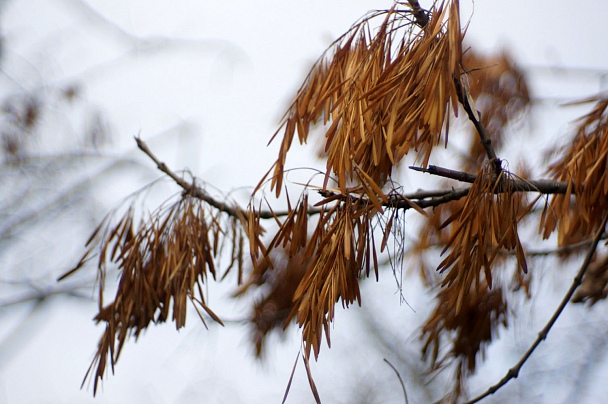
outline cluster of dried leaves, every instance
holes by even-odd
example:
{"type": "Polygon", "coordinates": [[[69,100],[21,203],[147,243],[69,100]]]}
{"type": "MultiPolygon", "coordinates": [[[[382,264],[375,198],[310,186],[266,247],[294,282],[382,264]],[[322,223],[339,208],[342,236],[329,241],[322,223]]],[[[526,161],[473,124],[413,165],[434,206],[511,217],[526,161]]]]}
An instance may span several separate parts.
{"type": "Polygon", "coordinates": [[[442,253],[449,249],[450,253],[439,265],[437,269],[440,273],[446,272],[442,285],[454,288],[458,291],[451,303],[458,312],[465,297],[471,289],[478,290],[484,280],[492,288],[492,271],[493,263],[500,250],[515,250],[518,266],[522,272],[527,273],[527,266],[524,252],[518,235],[517,224],[526,212],[520,211],[522,194],[515,191],[511,185],[511,178],[509,172],[501,171],[497,176],[491,164],[487,164],[478,175],[461,209],[444,222],[443,227],[455,221],[453,233],[442,253]]]}
{"type": "MultiPolygon", "coordinates": [[[[458,1],[439,2],[424,27],[419,27],[410,10],[403,10],[404,3],[397,3],[391,9],[372,14],[355,25],[334,44],[334,53],[327,59],[324,55],[314,66],[283,120],[284,133],[271,184],[278,196],[282,187],[286,157],[296,133],[301,144],[307,141],[310,128],[321,120],[325,127],[326,175],[321,192],[325,197],[316,227],[310,236],[307,232],[308,217],[301,204],[285,219],[279,222],[279,231],[268,247],[255,240],[249,244],[255,251],[267,259],[275,247],[289,245],[289,259],[301,253],[308,267],[293,296],[293,309],[289,317],[294,317],[302,329],[306,359],[312,350],[317,358],[324,332],[329,346],[329,325],[334,315],[334,305],[339,301],[346,306],[360,299],[358,281],[359,275],[378,269],[372,222],[375,214],[383,212],[389,200],[382,190],[394,166],[411,150],[416,151],[426,166],[433,147],[439,143],[443,129],[447,131],[450,112],[458,113],[458,97],[455,82],[460,78],[462,37],[458,1]],[[372,33],[372,21],[383,16],[379,27],[372,33]],[[330,177],[336,177],[337,189],[327,188],[330,177]]],[[[270,267],[263,262],[254,264],[253,279],[260,279],[270,267]]],[[[390,231],[390,222],[384,234],[383,249],[390,231]]],[[[251,230],[260,227],[258,223],[250,223],[250,234],[257,234],[251,230]]]]}
{"type": "Polygon", "coordinates": [[[508,304],[505,298],[501,287],[490,288],[487,282],[483,281],[480,285],[470,288],[467,292],[466,297],[460,307],[456,308],[453,303],[457,296],[457,289],[451,288],[443,288],[438,295],[435,309],[422,329],[421,339],[426,339],[421,353],[426,357],[430,351],[434,370],[442,369],[450,359],[458,361],[452,396],[447,398],[458,399],[465,391],[466,377],[476,369],[478,353],[484,354],[485,347],[490,344],[495,337],[499,326],[508,327],[508,304]],[[442,344],[442,335],[453,332],[455,335],[448,353],[440,358],[440,351],[442,344]]]}
{"type": "Polygon", "coordinates": [[[254,268],[255,275],[250,277],[248,281],[238,290],[236,296],[242,296],[251,286],[264,287],[265,291],[255,300],[250,321],[252,328],[251,338],[255,348],[256,357],[262,358],[265,351],[265,340],[271,331],[276,330],[280,333],[290,324],[289,318],[294,306],[293,299],[297,288],[310,264],[310,260],[305,259],[303,251],[293,256],[289,256],[288,249],[275,249],[269,260],[265,260],[258,266],[254,268]]]}
{"type": "MultiPolygon", "coordinates": [[[[516,189],[509,187],[513,175],[505,171],[496,173],[492,165],[488,165],[486,152],[473,125],[469,124],[464,132],[470,138],[469,149],[460,164],[464,171],[477,173],[477,179],[465,198],[440,205],[428,213],[428,220],[419,229],[414,242],[408,246],[407,255],[412,270],[417,269],[422,280],[430,287],[443,286],[436,299],[434,312],[423,325],[423,334],[427,337],[424,354],[432,344],[431,369],[442,369],[451,359],[459,362],[457,375],[454,379],[454,397],[459,397],[465,390],[464,382],[468,374],[475,371],[476,355],[481,352],[484,345],[491,342],[501,324],[506,325],[508,317],[505,299],[492,297],[493,304],[479,304],[479,300],[487,298],[489,294],[502,293],[503,287],[515,290],[523,288],[528,297],[530,277],[525,275],[527,266],[524,251],[517,234],[517,224],[532,205],[516,189]],[[494,284],[492,274],[505,266],[508,257],[515,257],[517,262],[510,285],[494,284]],[[429,265],[428,257],[437,257],[438,247],[448,254],[438,266],[429,265]],[[440,340],[451,347],[439,355],[440,340]],[[435,270],[447,274],[439,278],[435,270]],[[480,332],[471,332],[472,327],[480,332]]],[[[464,75],[471,96],[494,147],[499,150],[509,129],[522,120],[531,104],[525,77],[506,52],[496,56],[482,56],[468,48],[463,56],[464,75]]],[[[503,281],[508,277],[498,276],[499,282],[503,281]]]]}
{"type": "MultiPolygon", "coordinates": [[[[186,191],[179,202],[134,226],[134,212],[131,208],[115,225],[108,218],[89,239],[89,250],[74,272],[88,260],[95,247],[99,245],[100,305],[96,320],[107,324],[93,365],[97,364],[95,384],[102,378],[109,358],[112,368],[128,335],[138,336],[151,323],[165,322],[171,314],[178,328],[185,324],[188,299],[216,321],[222,322],[205,303],[202,285],[219,274],[215,266],[223,243],[232,247],[228,269],[237,264],[240,283],[247,240],[251,265],[248,277],[235,294],[240,296],[252,289],[264,290],[252,309],[253,340],[257,355],[262,356],[266,335],[295,321],[302,330],[305,365],[312,351],[316,360],[324,338],[330,346],[330,326],[338,301],[345,307],[360,301],[359,279],[373,272],[378,276],[378,254],[384,252],[390,237],[401,234],[398,211],[412,208],[426,216],[421,204],[428,196],[412,201],[393,189],[385,194],[393,168],[412,149],[426,167],[432,150],[448,130],[450,114],[458,116],[459,100],[467,112],[481,117],[469,134],[476,140],[480,125],[486,128],[488,140],[472,141],[468,158],[460,164],[477,175],[462,200],[439,202],[408,252],[419,259],[431,248],[441,246],[446,254],[434,277],[424,267],[421,272],[428,287],[441,286],[434,310],[422,329],[423,354],[431,357],[432,369],[443,369],[452,359],[458,362],[453,398],[464,393],[464,381],[502,325],[506,328],[509,314],[505,293],[523,287],[529,294],[526,257],[518,234],[518,224],[538,199],[529,204],[515,184],[515,176],[502,167],[501,161],[490,156],[488,144],[499,146],[509,127],[522,118],[531,103],[524,77],[507,55],[485,59],[469,50],[463,54],[458,0],[440,1],[428,16],[411,0],[412,10],[399,1],[389,10],[373,13],[356,24],[332,46],[333,55],[319,59],[298,93],[274,138],[284,129],[278,159],[272,167],[271,185],[278,197],[283,187],[286,157],[296,135],[301,143],[306,142],[313,125],[323,123],[327,172],[319,193],[325,198],[311,209],[306,191],[286,212],[262,211],[251,203],[247,212],[210,199],[202,190],[186,185],[140,145],[149,156],[186,191]],[[115,261],[121,272],[115,300],[104,307],[103,292],[106,264],[115,261]],[[509,253],[517,263],[510,286],[496,274],[509,253]],[[275,221],[277,230],[269,241],[262,221],[275,221]],[[329,178],[335,178],[337,188],[328,188],[329,178]],[[371,22],[383,18],[375,31],[371,22]],[[446,340],[450,347],[447,352],[441,349],[446,340]]],[[[551,168],[555,180],[570,183],[567,194],[555,196],[541,216],[544,238],[558,227],[562,245],[591,237],[608,209],[608,154],[606,100],[600,100],[596,108],[581,121],[573,144],[551,168]]],[[[574,300],[594,302],[606,297],[606,262],[605,258],[590,272],[593,283],[585,284],[574,300]]]]}
{"type": "MultiPolygon", "coordinates": [[[[566,194],[555,195],[543,211],[540,230],[544,238],[548,238],[551,233],[557,229],[558,241],[559,246],[571,246],[588,239],[598,228],[608,210],[608,99],[592,98],[576,104],[596,103],[591,111],[576,122],[575,135],[571,143],[562,149],[560,158],[550,166],[550,171],[554,179],[569,183],[566,194]]],[[[574,296],[573,301],[578,303],[587,302],[594,304],[598,301],[606,298],[608,291],[608,260],[604,257],[598,259],[591,266],[580,288],[574,296]]]]}
{"type": "MultiPolygon", "coordinates": [[[[88,241],[89,249],[75,269],[65,274],[62,278],[69,276],[91,259],[97,247],[100,246],[98,261],[99,291],[99,312],[95,317],[95,321],[106,323],[106,329],[100,340],[97,353],[87,374],[96,366],[94,386],[94,392],[103,376],[109,359],[112,371],[128,336],[136,337],[152,323],[156,324],[166,322],[170,315],[178,329],[185,325],[188,301],[201,308],[214,320],[223,323],[206,304],[202,286],[210,277],[215,279],[219,274],[215,263],[227,239],[231,248],[231,258],[226,274],[235,264],[241,274],[244,236],[239,218],[225,217],[199,199],[184,194],[177,202],[165,209],[160,208],[138,225],[135,224],[135,212],[131,206],[114,225],[111,214],[101,223],[88,241]],[[104,306],[104,289],[108,262],[115,262],[121,272],[115,299],[110,303],[104,306]]],[[[205,322],[199,310],[200,319],[205,322]]]]}
{"type": "Polygon", "coordinates": [[[591,99],[597,103],[592,111],[578,120],[575,135],[571,144],[562,150],[561,157],[549,167],[554,180],[569,182],[569,187],[566,194],[554,196],[543,214],[541,226],[543,238],[547,238],[557,227],[559,245],[569,245],[588,238],[595,232],[608,208],[608,99],[591,99]]]}
{"type": "Polygon", "coordinates": [[[281,190],[286,156],[296,134],[301,144],[307,141],[310,128],[320,120],[328,127],[325,133],[325,147],[327,162],[325,187],[330,177],[335,174],[339,188],[344,195],[350,180],[363,185],[370,199],[378,198],[377,190],[385,183],[394,165],[411,150],[417,151],[424,165],[428,162],[432,147],[439,143],[442,130],[446,129],[450,108],[457,114],[458,99],[454,82],[460,78],[461,34],[458,1],[441,1],[433,11],[428,24],[418,30],[410,12],[400,9],[404,4],[396,3],[392,9],[373,14],[352,27],[335,45],[335,53],[327,60],[324,56],[313,68],[283,120],[284,134],[271,182],[278,195],[281,190]],[[381,16],[385,16],[379,28],[372,34],[371,22],[381,16]]]}

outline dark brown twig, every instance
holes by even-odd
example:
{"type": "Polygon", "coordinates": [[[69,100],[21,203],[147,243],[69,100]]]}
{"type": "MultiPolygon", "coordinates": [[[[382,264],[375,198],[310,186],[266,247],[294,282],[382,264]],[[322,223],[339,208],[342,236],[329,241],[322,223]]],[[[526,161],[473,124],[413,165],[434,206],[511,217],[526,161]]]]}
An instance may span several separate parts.
{"type": "MultiPolygon", "coordinates": [[[[389,195],[388,201],[382,204],[386,207],[407,210],[414,204],[423,209],[438,206],[448,202],[460,199],[468,194],[470,187],[458,189],[444,190],[421,190],[408,194],[401,195],[397,194],[389,195]]],[[[219,201],[209,195],[201,188],[189,183],[175,173],[164,163],[155,156],[144,141],[137,137],[135,139],[139,148],[157,165],[158,169],[175,181],[184,191],[188,195],[198,198],[221,211],[233,217],[245,217],[246,211],[242,209],[219,201]]],[[[537,192],[546,194],[565,193],[568,184],[549,180],[534,180],[530,181],[520,180],[514,180],[512,185],[516,191],[529,192],[537,192]]],[[[473,183],[477,175],[430,165],[428,168],[410,167],[415,170],[458,180],[469,183],[473,183]]],[[[262,219],[271,219],[287,215],[291,212],[285,211],[274,211],[262,210],[256,213],[262,219]]],[[[331,191],[324,190],[320,193],[325,197],[333,197],[339,195],[331,191]]],[[[311,207],[307,212],[311,215],[319,213],[321,209],[311,207]]],[[[360,198],[352,194],[342,196],[343,199],[350,198],[360,198]]]]}
{"type": "Polygon", "coordinates": [[[147,144],[138,137],[135,137],[138,148],[141,150],[157,165],[158,169],[167,175],[172,179],[184,190],[186,194],[193,196],[205,202],[219,210],[233,217],[244,217],[244,210],[237,208],[216,200],[209,195],[201,188],[187,182],[168,168],[166,164],[158,159],[151,151],[148,147],[147,144]]]}
{"type": "Polygon", "coordinates": [[[509,369],[507,373],[498,383],[491,387],[484,393],[467,402],[466,404],[474,404],[491,395],[508,383],[512,379],[517,378],[520,371],[523,366],[528,359],[541,342],[546,339],[549,332],[561,314],[567,304],[568,304],[577,288],[581,285],[584,276],[590,264],[598,243],[601,238],[608,220],[608,214],[605,214],[602,222],[598,230],[595,235],[590,247],[584,260],[570,287],[554,313],[543,329],[539,333],[537,338],[516,365],[509,369]]]}
{"type": "Polygon", "coordinates": [[[481,121],[481,113],[473,108],[475,107],[471,103],[471,98],[466,89],[462,85],[458,78],[454,78],[454,82],[458,98],[468,116],[470,121],[473,123],[480,138],[481,143],[484,148],[489,159],[494,165],[494,171],[498,174],[502,168],[501,161],[497,156],[493,148],[491,139],[484,126],[481,121]]]}
{"type": "Polygon", "coordinates": [[[428,13],[426,10],[422,9],[418,1],[416,0],[408,0],[409,5],[412,9],[412,13],[415,19],[417,24],[421,27],[425,27],[428,23],[429,22],[428,13]]]}
{"type": "MultiPolygon", "coordinates": [[[[184,191],[187,194],[202,200],[221,211],[231,216],[238,217],[243,217],[246,213],[244,210],[218,201],[209,195],[201,188],[187,182],[175,173],[163,162],[158,159],[149,148],[145,142],[138,137],[134,137],[140,150],[141,150],[157,165],[158,169],[167,175],[179,185],[184,191]]],[[[453,190],[417,191],[403,196],[399,195],[391,195],[389,201],[384,206],[406,210],[412,207],[406,202],[404,197],[416,204],[422,208],[434,207],[450,201],[459,199],[468,194],[469,189],[453,190]]],[[[268,211],[262,210],[256,213],[263,219],[269,219],[289,215],[288,211],[268,211]]],[[[326,197],[338,195],[330,191],[323,191],[323,195],[326,197]]],[[[319,213],[321,209],[310,208],[307,213],[312,214],[319,213]]],[[[350,195],[346,195],[342,198],[352,198],[355,196],[350,195]]]]}
{"type": "Polygon", "coordinates": [[[454,170],[433,165],[429,165],[428,167],[409,166],[409,168],[416,171],[430,174],[456,180],[462,182],[473,183],[478,176],[475,174],[459,171],[454,170]]]}
{"type": "MultiPolygon", "coordinates": [[[[530,192],[538,192],[544,194],[565,194],[569,183],[545,179],[535,180],[514,179],[510,181],[511,191],[530,192]]],[[[409,168],[417,171],[446,178],[453,179],[461,182],[472,183],[476,180],[477,176],[476,174],[458,171],[432,165],[430,165],[426,168],[411,166],[409,168]]]]}

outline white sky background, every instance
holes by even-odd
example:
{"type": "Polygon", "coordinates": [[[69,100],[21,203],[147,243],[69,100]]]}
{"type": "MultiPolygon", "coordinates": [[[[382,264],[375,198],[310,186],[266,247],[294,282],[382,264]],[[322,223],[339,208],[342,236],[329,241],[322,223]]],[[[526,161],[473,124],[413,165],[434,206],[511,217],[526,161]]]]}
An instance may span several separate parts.
{"type": "MultiPolygon", "coordinates": [[[[224,191],[256,184],[276,156],[277,148],[265,145],[308,70],[326,46],[368,10],[391,6],[388,1],[238,1],[229,3],[214,1],[136,1],[16,0],[3,3],[0,20],[4,41],[2,95],[14,91],[15,81],[32,90],[80,82],[83,98],[101,110],[112,128],[114,143],[106,152],[139,161],[151,170],[117,181],[105,181],[97,191],[108,209],[134,189],[160,176],[142,154],[136,151],[133,138],[138,132],[156,154],[175,170],[188,168],[200,178],[224,191]]],[[[94,325],[95,303],[56,299],[24,323],[19,322],[31,308],[24,305],[0,310],[0,339],[16,326],[25,327],[18,338],[0,346],[0,403],[242,402],[251,403],[280,402],[301,340],[295,329],[288,333],[286,343],[270,350],[266,365],[253,363],[246,328],[211,326],[208,332],[192,315],[186,328],[177,333],[172,323],[149,329],[136,344],[131,340],[124,349],[114,376],[109,376],[94,400],[90,389],[78,390],[103,329],[94,325]]],[[[608,90],[595,70],[608,71],[608,3],[602,0],[577,2],[561,1],[478,1],[474,3],[474,12],[467,36],[469,44],[486,51],[506,46],[530,73],[534,97],[569,99],[608,90]],[[545,67],[576,68],[565,72],[545,67]]],[[[338,311],[330,350],[323,346],[319,362],[312,367],[324,402],[353,402],[353,380],[374,394],[360,401],[392,402],[403,398],[392,370],[382,362],[382,354],[368,347],[374,332],[356,317],[361,310],[338,311]],[[386,383],[381,391],[374,390],[380,378],[386,383]]],[[[547,300],[524,306],[525,313],[534,308],[533,319],[524,318],[505,334],[507,341],[488,351],[493,365],[482,368],[474,394],[500,379],[530,343],[569,285],[573,271],[549,276],[555,282],[540,288],[547,300]]],[[[403,292],[415,311],[400,303],[391,272],[384,272],[380,283],[366,282],[363,287],[363,312],[370,312],[401,329],[424,319],[430,297],[419,294],[416,281],[407,281],[403,292]]],[[[577,375],[549,383],[553,372],[564,371],[562,357],[543,347],[535,354],[539,359],[508,387],[511,394],[522,394],[533,402],[566,401],[577,375]],[[523,377],[529,372],[548,384],[532,387],[523,377]]],[[[567,134],[568,124],[581,110],[557,108],[556,103],[544,102],[537,106],[530,125],[510,143],[503,157],[515,164],[522,153],[541,149],[567,134]]],[[[567,343],[584,337],[580,332],[581,307],[568,308],[545,344],[585,356],[585,348],[567,343]]],[[[71,254],[76,256],[87,235],[75,234],[68,245],[55,245],[51,233],[36,240],[44,245],[31,259],[40,266],[71,254]]],[[[210,305],[229,318],[243,318],[242,307],[221,299],[221,291],[230,291],[231,285],[210,285],[210,305]]],[[[291,391],[291,402],[310,402],[312,397],[300,362],[291,391]]],[[[39,146],[52,151],[71,146],[73,140],[60,126],[56,138],[46,137],[39,146]]],[[[593,383],[577,401],[593,403],[608,393],[605,383],[593,383]]],[[[605,309],[597,306],[585,319],[585,324],[606,331],[605,309]]],[[[295,153],[287,163],[293,167],[314,163],[305,153],[295,153]]],[[[414,327],[410,339],[396,345],[416,356],[414,327]]],[[[3,278],[16,257],[0,257],[3,278]]],[[[597,381],[608,372],[608,365],[601,365],[589,377],[597,381]]],[[[473,12],[472,1],[461,2],[463,21],[473,12]]],[[[406,174],[415,183],[410,190],[427,186],[426,179],[406,174]]],[[[164,198],[179,190],[166,183],[164,198]]],[[[56,275],[71,264],[50,267],[56,275]]],[[[605,362],[605,350],[591,358],[605,362]]],[[[423,395],[410,402],[425,402],[423,395]]]]}

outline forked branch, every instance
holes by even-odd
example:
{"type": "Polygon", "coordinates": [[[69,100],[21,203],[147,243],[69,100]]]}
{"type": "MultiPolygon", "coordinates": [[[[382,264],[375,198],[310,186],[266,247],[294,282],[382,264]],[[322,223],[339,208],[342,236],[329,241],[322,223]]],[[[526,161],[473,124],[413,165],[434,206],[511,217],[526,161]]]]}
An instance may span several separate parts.
{"type": "Polygon", "coordinates": [[[546,339],[549,332],[574,294],[576,290],[581,284],[584,276],[589,267],[599,242],[604,232],[606,224],[608,220],[608,214],[605,214],[603,220],[596,233],[590,247],[584,260],[570,287],[554,313],[543,329],[539,332],[538,336],[534,342],[522,357],[516,365],[509,369],[507,373],[498,383],[491,387],[484,393],[467,402],[467,404],[474,404],[491,395],[508,383],[512,379],[517,378],[522,367],[542,341],[546,339]]]}

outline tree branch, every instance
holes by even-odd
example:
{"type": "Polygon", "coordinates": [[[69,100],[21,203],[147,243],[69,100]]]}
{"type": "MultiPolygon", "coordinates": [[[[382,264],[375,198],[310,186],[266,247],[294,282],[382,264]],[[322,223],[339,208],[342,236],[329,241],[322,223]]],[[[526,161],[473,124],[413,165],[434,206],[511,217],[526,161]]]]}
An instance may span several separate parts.
{"type": "Polygon", "coordinates": [[[244,217],[245,212],[241,208],[236,208],[225,203],[218,201],[209,195],[201,188],[187,182],[169,169],[165,163],[160,161],[151,151],[148,147],[147,144],[138,137],[135,137],[138,148],[151,158],[157,166],[159,170],[166,174],[178,184],[188,195],[193,196],[205,202],[219,210],[233,217],[244,217]]]}
{"type": "Polygon", "coordinates": [[[409,5],[412,9],[412,13],[415,19],[417,24],[421,27],[425,27],[428,23],[429,21],[428,14],[426,10],[422,9],[418,1],[416,0],[408,0],[409,5]]]}
{"type": "Polygon", "coordinates": [[[484,148],[489,159],[494,165],[494,170],[497,174],[502,170],[501,161],[497,156],[493,148],[491,139],[481,121],[481,113],[475,109],[471,102],[472,101],[470,95],[466,89],[461,85],[460,80],[455,77],[454,82],[458,98],[469,118],[469,119],[474,125],[479,135],[481,143],[484,148]]]}
{"type": "MultiPolygon", "coordinates": [[[[538,192],[544,194],[562,194],[566,193],[568,183],[546,179],[535,180],[513,179],[510,182],[511,190],[515,192],[538,192]]],[[[459,181],[468,183],[472,183],[476,180],[477,176],[476,174],[453,170],[433,165],[429,165],[427,168],[412,166],[408,167],[413,170],[459,181]]]]}
{"type": "Polygon", "coordinates": [[[427,168],[414,166],[409,166],[409,168],[415,171],[421,172],[456,180],[462,182],[473,183],[478,176],[475,174],[459,171],[454,170],[433,165],[429,165],[427,168]]]}
{"type": "Polygon", "coordinates": [[[598,230],[595,235],[590,247],[584,260],[570,287],[554,313],[543,329],[539,332],[538,336],[534,342],[516,365],[509,369],[507,373],[498,383],[491,387],[484,393],[467,402],[466,404],[474,404],[491,395],[508,383],[512,379],[517,378],[520,371],[523,366],[528,359],[541,342],[546,339],[549,332],[561,314],[565,307],[569,302],[577,288],[581,285],[583,277],[590,265],[593,256],[604,231],[608,218],[608,213],[606,213],[602,222],[598,230]]]}
{"type": "MultiPolygon", "coordinates": [[[[408,194],[393,194],[388,196],[388,201],[383,203],[384,207],[408,210],[414,204],[423,209],[438,206],[448,202],[460,199],[469,193],[470,187],[465,188],[445,190],[421,190],[408,194]]],[[[219,201],[208,194],[201,188],[187,182],[180,177],[154,155],[145,142],[140,137],[135,137],[138,147],[157,165],[158,169],[175,181],[184,191],[188,195],[198,198],[219,210],[233,217],[244,217],[246,210],[219,201]]],[[[511,184],[513,191],[530,192],[537,192],[546,194],[565,193],[567,187],[566,183],[549,180],[513,180],[511,184]]],[[[477,175],[431,165],[427,168],[423,168],[411,166],[414,170],[470,183],[475,182],[477,175]]],[[[262,210],[255,213],[262,219],[270,219],[287,215],[291,212],[283,211],[262,210]]],[[[323,190],[318,193],[327,198],[339,195],[331,191],[323,190]]],[[[311,208],[307,211],[311,215],[319,213],[321,209],[311,208]]],[[[341,198],[360,198],[353,195],[342,195],[341,198]]]]}

